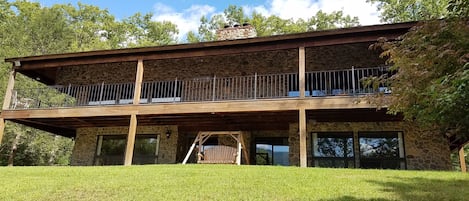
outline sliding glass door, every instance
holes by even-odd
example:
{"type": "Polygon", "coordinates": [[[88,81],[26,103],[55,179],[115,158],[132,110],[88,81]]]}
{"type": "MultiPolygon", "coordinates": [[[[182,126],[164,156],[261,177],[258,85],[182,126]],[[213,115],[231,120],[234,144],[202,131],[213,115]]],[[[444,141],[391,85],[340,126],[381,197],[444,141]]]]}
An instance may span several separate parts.
{"type": "Polygon", "coordinates": [[[288,138],[256,138],[255,142],[256,150],[255,161],[257,165],[276,165],[289,166],[289,151],[288,138]]]}

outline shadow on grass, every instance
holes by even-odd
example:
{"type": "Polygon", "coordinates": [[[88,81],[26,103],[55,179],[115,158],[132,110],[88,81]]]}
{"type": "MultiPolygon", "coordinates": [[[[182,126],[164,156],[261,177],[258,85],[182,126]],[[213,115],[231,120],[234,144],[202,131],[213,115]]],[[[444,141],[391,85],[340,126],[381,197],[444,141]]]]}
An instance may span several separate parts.
{"type": "Polygon", "coordinates": [[[469,198],[469,180],[457,179],[432,179],[420,177],[410,178],[394,177],[389,181],[385,181],[387,182],[373,180],[367,181],[373,184],[381,186],[383,192],[387,192],[392,193],[398,197],[399,197],[399,200],[465,200],[469,198]]]}
{"type": "Polygon", "coordinates": [[[384,181],[368,180],[367,182],[381,187],[380,191],[383,192],[383,198],[375,198],[365,199],[352,196],[344,196],[322,201],[356,201],[361,200],[370,201],[374,200],[379,201],[402,200],[422,201],[435,200],[469,200],[469,180],[459,179],[432,179],[419,177],[411,178],[393,177],[388,181],[384,181]],[[390,194],[394,198],[386,199],[390,194]]]}
{"type": "Polygon", "coordinates": [[[343,196],[341,197],[332,199],[320,200],[323,201],[393,201],[389,199],[379,198],[374,198],[368,199],[358,198],[351,196],[343,196]]]}

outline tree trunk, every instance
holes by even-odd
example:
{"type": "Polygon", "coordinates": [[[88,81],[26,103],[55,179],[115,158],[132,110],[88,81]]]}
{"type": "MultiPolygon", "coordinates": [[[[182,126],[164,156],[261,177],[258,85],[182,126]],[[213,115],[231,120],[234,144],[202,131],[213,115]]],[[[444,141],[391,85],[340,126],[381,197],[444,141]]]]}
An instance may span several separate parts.
{"type": "Polygon", "coordinates": [[[14,158],[16,154],[17,148],[17,146],[21,137],[21,132],[17,132],[16,135],[16,136],[12,144],[12,145],[9,155],[8,162],[8,166],[13,166],[14,164],[14,158]]]}

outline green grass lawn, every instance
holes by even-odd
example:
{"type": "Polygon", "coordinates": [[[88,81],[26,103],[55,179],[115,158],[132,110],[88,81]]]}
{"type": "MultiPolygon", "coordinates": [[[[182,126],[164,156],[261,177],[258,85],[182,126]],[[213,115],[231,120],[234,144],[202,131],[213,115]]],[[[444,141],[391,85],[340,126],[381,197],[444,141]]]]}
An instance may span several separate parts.
{"type": "Polygon", "coordinates": [[[94,167],[0,167],[0,200],[325,200],[426,200],[469,200],[469,175],[458,172],[412,171],[307,168],[287,167],[214,165],[149,165],[126,167],[122,166],[94,167]]]}

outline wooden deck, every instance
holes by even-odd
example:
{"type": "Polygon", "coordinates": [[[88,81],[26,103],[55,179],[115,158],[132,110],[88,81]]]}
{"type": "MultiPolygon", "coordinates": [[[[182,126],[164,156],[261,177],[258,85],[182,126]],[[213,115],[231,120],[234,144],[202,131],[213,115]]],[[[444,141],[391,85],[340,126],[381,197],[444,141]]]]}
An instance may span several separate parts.
{"type": "Polygon", "coordinates": [[[170,103],[152,104],[130,105],[107,105],[91,106],[75,108],[27,109],[29,110],[4,110],[1,115],[2,118],[7,119],[30,118],[53,118],[82,117],[115,116],[135,114],[139,115],[160,114],[176,114],[199,113],[213,113],[236,112],[250,112],[273,111],[282,111],[297,110],[302,107],[307,110],[322,109],[346,109],[373,108],[377,107],[367,102],[364,96],[357,97],[349,96],[335,96],[333,97],[323,97],[317,98],[313,97],[301,99],[301,98],[278,99],[256,100],[225,101],[209,102],[192,102],[170,103]]]}

